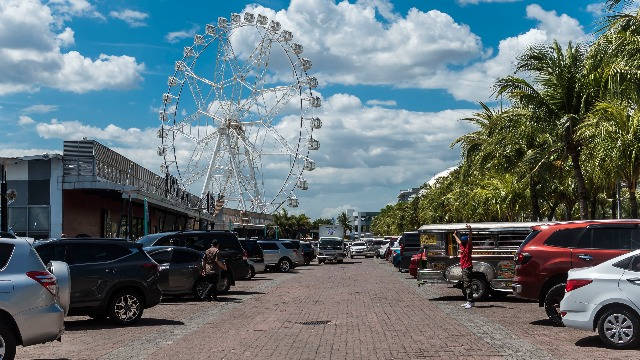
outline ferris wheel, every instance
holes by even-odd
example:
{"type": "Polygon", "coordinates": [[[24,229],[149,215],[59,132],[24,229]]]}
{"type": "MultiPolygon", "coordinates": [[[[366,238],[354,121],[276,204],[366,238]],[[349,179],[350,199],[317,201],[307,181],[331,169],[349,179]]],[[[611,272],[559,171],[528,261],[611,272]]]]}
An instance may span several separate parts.
{"type": "Polygon", "coordinates": [[[204,34],[195,35],[193,44],[184,48],[182,59],[175,62],[175,71],[168,79],[168,91],[162,95],[163,104],[159,116],[161,123],[157,136],[162,140],[157,152],[163,159],[162,171],[177,178],[183,187],[214,198],[217,211],[222,206],[247,211],[271,213],[283,206],[298,207],[299,201],[294,192],[307,190],[309,185],[303,174],[316,168],[316,164],[309,156],[311,151],[319,149],[320,143],[313,135],[314,130],[320,129],[323,123],[316,115],[321,105],[321,97],[312,91],[318,86],[318,80],[308,74],[312,66],[312,61],[302,56],[304,46],[293,41],[293,33],[281,29],[281,24],[262,15],[246,12],[242,14],[232,14],[230,19],[219,17],[216,25],[206,25],[204,34]]]}

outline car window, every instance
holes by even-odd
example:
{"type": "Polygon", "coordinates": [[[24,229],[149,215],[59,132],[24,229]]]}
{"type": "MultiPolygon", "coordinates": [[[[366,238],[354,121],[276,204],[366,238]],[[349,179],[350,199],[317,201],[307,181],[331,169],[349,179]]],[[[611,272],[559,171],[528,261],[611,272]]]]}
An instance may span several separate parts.
{"type": "Polygon", "coordinates": [[[640,272],[640,256],[635,256],[632,261],[629,270],[635,272],[640,272]]]}
{"type": "Polygon", "coordinates": [[[190,251],[188,251],[180,249],[174,249],[172,260],[173,261],[170,262],[179,264],[184,263],[190,263],[199,262],[202,260],[200,254],[190,251]]]}
{"type": "Polygon", "coordinates": [[[35,249],[44,264],[48,264],[51,261],[65,261],[64,246],[62,245],[58,245],[54,243],[44,244],[45,245],[36,246],[35,249]]]}
{"type": "Polygon", "coordinates": [[[611,265],[622,269],[629,269],[631,262],[634,258],[634,256],[630,256],[613,264],[611,265]]]}
{"type": "Polygon", "coordinates": [[[631,242],[633,234],[633,228],[595,228],[591,230],[592,234],[591,245],[593,248],[602,249],[622,249],[626,250],[631,248],[631,242]]]}
{"type": "Polygon", "coordinates": [[[572,248],[576,246],[580,248],[585,248],[584,246],[588,246],[586,248],[590,248],[591,244],[591,240],[590,233],[584,228],[575,228],[573,229],[567,229],[559,230],[551,234],[548,239],[545,240],[545,245],[549,246],[567,248],[572,248]]]}
{"type": "Polygon", "coordinates": [[[260,243],[261,247],[262,245],[263,250],[278,250],[278,248],[277,244],[270,242],[266,242],[264,243],[260,243]]]}
{"type": "Polygon", "coordinates": [[[157,240],[164,235],[160,234],[149,234],[151,235],[146,235],[137,240],[136,242],[142,244],[144,248],[145,247],[149,246],[153,246],[156,241],[157,240]]]}
{"type": "Polygon", "coordinates": [[[67,245],[67,256],[69,265],[73,265],[105,262],[115,260],[131,253],[130,249],[119,245],[111,244],[96,244],[84,243],[82,244],[71,244],[67,245]]]}
{"type": "Polygon", "coordinates": [[[220,249],[223,250],[234,250],[242,252],[243,250],[238,240],[235,236],[231,235],[227,235],[220,239],[220,249]]]}
{"type": "Polygon", "coordinates": [[[213,240],[202,235],[198,236],[199,235],[184,235],[180,238],[182,238],[184,244],[183,246],[199,251],[205,251],[211,247],[211,241],[213,240]]]}
{"type": "Polygon", "coordinates": [[[186,246],[184,240],[175,235],[171,235],[160,239],[154,243],[150,245],[157,246],[186,246]]]}
{"type": "Polygon", "coordinates": [[[281,242],[282,245],[287,249],[291,250],[295,250],[299,249],[299,245],[295,243],[291,242],[281,242]]]}
{"type": "Polygon", "coordinates": [[[4,269],[8,263],[9,259],[10,259],[13,252],[15,246],[13,244],[1,243],[0,244],[0,271],[4,269]]]}
{"type": "Polygon", "coordinates": [[[157,251],[150,254],[149,253],[150,256],[156,263],[161,264],[166,264],[170,263],[171,259],[171,251],[169,250],[160,250],[162,251],[157,251]]]}

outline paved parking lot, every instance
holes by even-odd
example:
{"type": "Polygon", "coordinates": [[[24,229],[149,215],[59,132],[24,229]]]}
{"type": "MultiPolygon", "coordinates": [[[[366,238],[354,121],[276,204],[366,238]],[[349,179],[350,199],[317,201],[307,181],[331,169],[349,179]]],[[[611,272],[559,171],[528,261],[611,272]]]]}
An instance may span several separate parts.
{"type": "Polygon", "coordinates": [[[397,272],[387,263],[374,259],[358,260],[339,265],[332,264],[301,267],[288,274],[259,274],[255,280],[240,282],[222,302],[203,303],[184,300],[168,299],[158,306],[148,310],[137,326],[120,328],[84,317],[69,318],[66,324],[67,330],[62,342],[19,349],[17,359],[354,359],[418,359],[422,358],[501,359],[594,359],[611,358],[628,359],[640,356],[640,350],[616,351],[604,349],[595,334],[551,326],[545,319],[544,311],[534,304],[509,297],[500,301],[483,303],[471,310],[462,309],[460,291],[443,285],[417,287],[414,279],[397,272]]]}

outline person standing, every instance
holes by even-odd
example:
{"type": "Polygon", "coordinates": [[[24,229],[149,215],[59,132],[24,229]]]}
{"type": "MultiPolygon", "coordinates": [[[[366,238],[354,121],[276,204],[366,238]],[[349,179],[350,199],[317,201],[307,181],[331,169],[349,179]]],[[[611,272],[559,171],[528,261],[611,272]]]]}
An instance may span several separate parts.
{"type": "Polygon", "coordinates": [[[225,263],[220,258],[218,246],[218,240],[214,239],[211,244],[210,248],[206,250],[202,262],[202,276],[206,279],[208,286],[203,295],[203,299],[217,299],[217,287],[221,277],[221,273],[227,269],[225,263]]]}
{"type": "Polygon", "coordinates": [[[473,294],[471,286],[473,269],[471,256],[473,248],[472,239],[472,231],[471,226],[467,224],[468,234],[466,235],[458,236],[457,231],[454,232],[454,237],[458,245],[460,252],[460,266],[462,270],[463,292],[467,302],[461,306],[467,309],[474,307],[473,294]]]}

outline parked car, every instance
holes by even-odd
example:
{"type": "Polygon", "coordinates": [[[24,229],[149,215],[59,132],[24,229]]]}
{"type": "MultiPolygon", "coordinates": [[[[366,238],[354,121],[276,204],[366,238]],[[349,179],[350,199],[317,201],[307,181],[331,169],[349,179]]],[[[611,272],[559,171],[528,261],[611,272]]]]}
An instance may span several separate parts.
{"type": "Polygon", "coordinates": [[[538,300],[539,306],[544,307],[549,318],[557,325],[562,325],[562,319],[559,310],[560,302],[564,296],[567,277],[570,269],[594,266],[635,249],[640,248],[640,220],[609,220],[607,221],[585,221],[561,223],[532,227],[533,231],[520,247],[515,255],[516,267],[516,275],[513,287],[514,293],[523,298],[538,300]]]}
{"type": "Polygon", "coordinates": [[[137,322],[142,316],[144,309],[157,305],[161,299],[161,291],[158,285],[159,275],[159,266],[142,249],[142,245],[121,240],[105,239],[77,238],[79,239],[60,239],[36,245],[36,250],[44,262],[54,261],[63,261],[69,264],[71,284],[69,315],[86,315],[96,318],[108,317],[117,324],[127,325],[137,322]]]}
{"type": "MultiPolygon", "coordinates": [[[[28,346],[52,341],[60,339],[64,331],[64,322],[65,310],[60,302],[61,298],[68,297],[69,287],[58,284],[58,279],[45,266],[31,245],[25,239],[5,238],[0,238],[0,359],[14,359],[17,345],[28,346]]],[[[68,273],[57,272],[61,279],[68,278],[68,273]]],[[[64,266],[59,266],[60,270],[69,270],[64,266]]]]}
{"type": "Polygon", "coordinates": [[[367,247],[365,242],[363,241],[356,241],[352,243],[348,249],[347,254],[348,258],[349,256],[352,260],[355,256],[361,256],[366,257],[366,253],[367,247]]]}
{"type": "Polygon", "coordinates": [[[263,241],[258,241],[263,250],[265,264],[269,269],[273,268],[281,272],[288,272],[297,265],[301,265],[305,262],[298,253],[298,251],[293,243],[287,241],[271,240],[267,240],[263,241]]]}
{"type": "Polygon", "coordinates": [[[399,240],[396,240],[391,242],[389,246],[385,255],[385,258],[389,261],[393,261],[394,256],[398,253],[399,256],[401,247],[400,248],[399,240]]]}
{"type": "Polygon", "coordinates": [[[419,234],[416,230],[416,232],[406,232],[400,237],[398,241],[400,249],[399,250],[399,257],[394,259],[393,263],[395,267],[397,267],[399,271],[408,271],[410,261],[412,256],[419,252],[421,247],[419,234]]]}
{"type": "Polygon", "coordinates": [[[385,257],[385,254],[387,250],[389,247],[390,241],[388,240],[383,240],[381,244],[377,249],[375,254],[376,258],[377,258],[381,259],[385,257]]]}
{"type": "Polygon", "coordinates": [[[252,240],[241,239],[240,241],[241,245],[246,252],[248,258],[248,262],[250,266],[250,272],[248,276],[248,280],[254,277],[256,273],[263,272],[265,271],[266,265],[264,261],[264,256],[262,247],[259,245],[257,240],[250,239],[252,240]]]}
{"type": "Polygon", "coordinates": [[[314,248],[311,243],[307,242],[301,242],[300,244],[300,248],[302,252],[304,260],[305,265],[307,265],[311,263],[316,257],[316,253],[314,248]]]}
{"type": "MultiPolygon", "coordinates": [[[[206,296],[205,292],[209,284],[202,278],[202,263],[203,253],[189,248],[170,246],[155,246],[143,248],[155,262],[159,264],[159,286],[164,296],[177,296],[192,295],[198,299],[202,299],[206,296]]],[[[219,293],[228,291],[230,286],[228,276],[221,276],[221,282],[217,284],[219,293]]]]}
{"type": "Polygon", "coordinates": [[[327,261],[334,261],[338,263],[342,263],[345,256],[345,252],[343,240],[341,238],[333,237],[321,237],[319,241],[317,258],[319,265],[327,261]]]}
{"type": "MultiPolygon", "coordinates": [[[[531,231],[531,227],[540,223],[502,222],[504,223],[476,223],[470,224],[473,232],[472,239],[473,244],[472,259],[473,268],[472,289],[474,301],[480,301],[491,295],[506,295],[512,293],[512,285],[515,274],[515,266],[514,255],[531,231]]],[[[456,224],[432,224],[422,226],[419,230],[422,244],[426,247],[426,256],[420,262],[418,273],[418,280],[422,282],[447,282],[452,284],[456,287],[462,289],[462,271],[459,264],[459,251],[457,243],[454,239],[453,234],[455,230],[466,231],[466,223],[456,224]]]]}
{"type": "Polygon", "coordinates": [[[622,349],[630,348],[638,346],[640,342],[640,291],[638,291],[640,284],[640,250],[617,257],[602,263],[598,266],[580,269],[573,269],[569,271],[565,289],[565,294],[560,304],[560,312],[565,326],[591,331],[597,331],[601,339],[608,347],[622,349]]]}
{"type": "Polygon", "coordinates": [[[303,251],[301,247],[301,241],[293,239],[280,239],[281,243],[288,249],[293,251],[294,255],[294,268],[300,265],[304,265],[305,261],[303,251]]]}
{"type": "Polygon", "coordinates": [[[235,280],[244,279],[248,278],[251,272],[249,263],[247,261],[248,255],[241,245],[236,234],[228,231],[179,231],[147,235],[136,241],[145,247],[156,246],[179,246],[186,247],[203,252],[210,248],[211,244],[214,239],[218,240],[221,259],[225,261],[228,267],[230,278],[230,285],[235,285],[235,280]]]}

